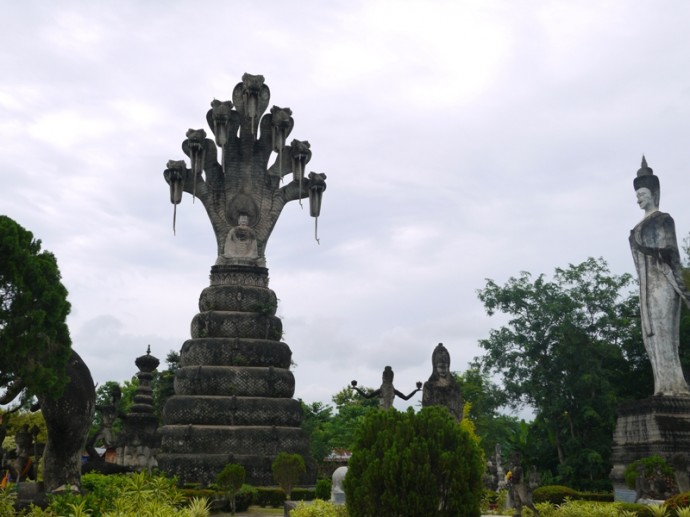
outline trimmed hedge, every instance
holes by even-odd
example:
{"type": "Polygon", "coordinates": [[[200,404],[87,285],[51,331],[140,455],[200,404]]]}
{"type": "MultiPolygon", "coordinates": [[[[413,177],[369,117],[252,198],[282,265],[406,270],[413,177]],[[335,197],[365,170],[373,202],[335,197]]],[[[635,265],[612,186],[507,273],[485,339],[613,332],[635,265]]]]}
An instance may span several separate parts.
{"type": "Polygon", "coordinates": [[[573,500],[583,500],[595,502],[613,502],[614,498],[612,493],[580,492],[569,487],[558,485],[549,485],[536,488],[533,492],[533,499],[534,503],[546,502],[556,505],[562,504],[566,498],[573,500]]]}
{"type": "Polygon", "coordinates": [[[580,493],[569,487],[558,485],[548,485],[535,488],[532,495],[534,504],[544,502],[556,505],[562,504],[566,498],[570,498],[571,500],[580,499],[576,496],[580,493]]]}
{"type": "Polygon", "coordinates": [[[648,506],[642,504],[634,503],[618,503],[618,508],[622,511],[631,511],[636,513],[637,517],[653,517],[653,513],[651,511],[648,506]]]}
{"type": "MultiPolygon", "coordinates": [[[[277,487],[260,487],[256,489],[255,504],[256,504],[262,507],[272,507],[277,508],[283,506],[286,500],[286,496],[282,489],[277,487]]],[[[291,500],[296,501],[312,501],[315,497],[315,488],[293,488],[291,495],[291,500]]]]}

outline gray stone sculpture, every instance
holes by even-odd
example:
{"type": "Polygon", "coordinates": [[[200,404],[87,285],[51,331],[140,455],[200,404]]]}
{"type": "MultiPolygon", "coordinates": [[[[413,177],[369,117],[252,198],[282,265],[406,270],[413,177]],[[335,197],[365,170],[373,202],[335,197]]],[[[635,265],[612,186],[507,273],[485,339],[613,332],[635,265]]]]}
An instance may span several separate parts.
{"type": "Polygon", "coordinates": [[[343,483],[348,469],[347,465],[336,468],[332,475],[331,502],[337,505],[344,505],[346,502],[346,497],[343,483]]]}
{"type": "Polygon", "coordinates": [[[433,368],[431,376],[423,385],[423,391],[422,406],[443,406],[448,408],[451,414],[457,422],[461,422],[463,415],[463,403],[459,384],[450,371],[450,354],[443,344],[439,343],[434,350],[432,354],[432,364],[433,368]]]}
{"type": "Polygon", "coordinates": [[[396,395],[404,400],[408,400],[421,389],[422,383],[417,381],[417,388],[407,395],[405,395],[396,389],[393,384],[394,373],[390,366],[385,366],[382,376],[382,385],[377,389],[372,392],[368,393],[358,388],[356,380],[351,381],[351,388],[358,392],[362,396],[368,399],[376,397],[380,397],[380,408],[385,410],[390,409],[393,405],[394,399],[396,395]]]}
{"type": "Polygon", "coordinates": [[[690,475],[688,471],[688,458],[686,453],[679,452],[672,455],[671,461],[674,471],[674,476],[679,494],[680,493],[690,491],[690,475]]]}
{"type": "Polygon", "coordinates": [[[134,362],[139,369],[137,376],[139,383],[133,400],[133,404],[123,421],[123,430],[118,441],[118,464],[140,471],[150,472],[157,467],[156,453],[160,445],[160,438],[157,431],[158,421],[153,408],[153,394],[151,383],[154,377],[154,372],[160,363],[159,359],[151,355],[149,345],[146,354],[138,357],[134,362]]]}
{"type": "Polygon", "coordinates": [[[668,461],[676,452],[690,454],[690,392],[682,371],[679,356],[679,324],[681,301],[689,302],[690,296],[681,277],[680,260],[676,238],[674,222],[670,215],[659,211],[660,187],[659,181],[643,157],[641,166],[633,182],[638,204],[645,212],[644,219],[630,232],[629,243],[639,278],[640,290],[641,327],[644,344],[651,363],[654,379],[654,395],[642,400],[622,404],[617,408],[618,416],[613,437],[611,460],[612,468],[610,475],[616,501],[630,501],[635,495],[625,483],[625,468],[634,461],[651,456],[662,456],[668,461]]]}
{"type": "Polygon", "coordinates": [[[208,139],[203,129],[189,129],[181,147],[192,163],[188,170],[184,161],[169,161],[163,176],[170,187],[170,200],[177,207],[184,191],[200,200],[206,210],[216,238],[217,258],[211,270],[211,285],[202,291],[199,301],[200,312],[193,318],[191,328],[192,338],[183,344],[175,380],[175,394],[165,405],[158,464],[160,468],[184,481],[210,483],[227,463],[239,463],[245,467],[247,484],[268,485],[273,483],[271,464],[279,452],[299,453],[308,464],[307,483],[315,478],[314,463],[309,457],[308,439],[300,426],[303,416],[300,403],[293,399],[295,380],[290,368],[292,351],[282,340],[282,321],[276,316],[277,298],[268,285],[265,253],[268,239],[287,202],[309,198],[311,217],[319,217],[326,175],[321,173],[305,174],[305,167],[312,155],[309,142],[296,140],[288,144],[287,139],[294,125],[291,109],[275,107],[262,116],[269,106],[270,92],[262,76],[245,74],[241,82],[234,87],[231,101],[213,101],[205,119],[214,133],[214,140],[208,139]],[[267,166],[272,153],[277,153],[273,165],[267,166]],[[283,182],[283,178],[290,174],[292,180],[283,182]]]}
{"type": "Polygon", "coordinates": [[[119,386],[114,386],[111,394],[111,398],[108,404],[103,405],[99,404],[96,405],[96,411],[101,413],[101,424],[94,437],[89,440],[89,445],[94,445],[101,439],[105,448],[111,448],[116,446],[116,440],[113,429],[113,426],[120,415],[119,409],[119,405],[121,398],[121,391],[119,386]]]}
{"type": "Polygon", "coordinates": [[[633,182],[639,206],[645,211],[644,217],[630,233],[629,241],[639,279],[642,331],[645,347],[651,363],[654,377],[655,395],[685,395],[690,393],[682,371],[679,355],[679,327],[681,300],[690,306],[690,294],[682,281],[680,261],[674,222],[670,215],[659,211],[660,187],[659,181],[643,157],[641,166],[633,182]]]}
{"type": "Polygon", "coordinates": [[[535,507],[532,500],[532,491],[529,480],[525,475],[524,470],[521,464],[521,456],[515,452],[512,457],[512,466],[511,470],[512,474],[511,480],[513,501],[515,510],[513,514],[514,517],[522,517],[522,508],[526,507],[532,510],[533,514],[538,517],[540,515],[538,511],[535,507]]]}

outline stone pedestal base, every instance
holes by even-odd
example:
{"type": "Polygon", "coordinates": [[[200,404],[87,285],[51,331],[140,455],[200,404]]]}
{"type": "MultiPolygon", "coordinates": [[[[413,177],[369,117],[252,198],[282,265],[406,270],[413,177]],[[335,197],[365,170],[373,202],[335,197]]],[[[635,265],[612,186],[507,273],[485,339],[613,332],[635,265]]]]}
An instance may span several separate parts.
{"type": "Polygon", "coordinates": [[[659,395],[623,405],[618,408],[618,417],[614,435],[611,459],[613,466],[610,476],[613,484],[616,500],[628,499],[630,489],[625,485],[624,473],[626,466],[639,459],[654,455],[663,457],[670,463],[672,455],[679,452],[690,454],[690,396],[663,396],[659,395]]]}
{"type": "Polygon", "coordinates": [[[211,285],[202,291],[199,302],[200,311],[191,322],[191,338],[183,344],[180,354],[180,368],[176,371],[174,385],[175,395],[167,400],[163,414],[164,426],[160,429],[161,445],[157,458],[159,468],[169,474],[177,476],[181,483],[193,482],[207,485],[214,482],[218,473],[229,463],[237,463],[245,467],[246,483],[257,486],[273,486],[272,464],[280,452],[299,454],[306,460],[307,472],[301,479],[302,484],[314,484],[316,476],[315,462],[310,457],[308,437],[301,427],[303,412],[300,402],[294,399],[295,379],[290,367],[292,354],[287,344],[282,341],[282,321],[276,316],[277,300],[275,293],[268,287],[268,269],[237,265],[214,265],[211,270],[211,285]]]}

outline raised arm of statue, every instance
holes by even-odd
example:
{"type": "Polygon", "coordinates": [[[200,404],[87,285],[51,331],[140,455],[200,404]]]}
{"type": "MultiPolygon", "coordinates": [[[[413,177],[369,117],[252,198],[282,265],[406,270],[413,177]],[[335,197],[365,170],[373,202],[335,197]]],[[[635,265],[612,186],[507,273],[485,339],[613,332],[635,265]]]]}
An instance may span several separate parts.
{"type": "Polygon", "coordinates": [[[356,391],[362,396],[367,399],[372,399],[370,398],[378,397],[381,393],[381,389],[374,390],[373,392],[368,393],[353,385],[349,387],[355,390],[356,391]]]}
{"type": "Polygon", "coordinates": [[[401,392],[396,389],[395,391],[394,391],[396,395],[402,399],[407,401],[408,400],[414,395],[422,389],[422,385],[420,381],[417,384],[417,388],[411,392],[407,395],[402,394],[401,392]]]}

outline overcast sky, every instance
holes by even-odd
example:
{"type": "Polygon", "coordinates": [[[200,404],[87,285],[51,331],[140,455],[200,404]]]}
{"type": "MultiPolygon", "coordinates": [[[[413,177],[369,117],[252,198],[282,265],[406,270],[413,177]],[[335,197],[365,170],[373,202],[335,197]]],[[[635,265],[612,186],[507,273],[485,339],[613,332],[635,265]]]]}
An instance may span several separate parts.
{"type": "Polygon", "coordinates": [[[630,229],[642,218],[631,186],[643,152],[662,183],[661,209],[674,215],[679,241],[690,232],[690,65],[690,3],[683,1],[356,1],[173,1],[49,2],[4,2],[0,23],[0,143],[2,154],[0,210],[31,231],[56,255],[73,306],[69,321],[74,347],[87,362],[96,381],[127,380],[137,371],[133,360],[149,346],[161,360],[190,337],[190,324],[215,257],[215,239],[203,206],[186,194],[177,212],[177,236],[172,231],[173,210],[162,174],[168,159],[186,159],[180,147],[188,128],[204,128],[211,99],[228,100],[244,72],[264,75],[274,105],[291,107],[296,124],[290,137],[309,141],[314,155],[306,170],[328,174],[319,226],[320,246],[314,241],[314,220],[295,201],[286,206],[267,246],[267,265],[296,369],[296,398],[326,403],[353,378],[367,386],[379,386],[384,365],[393,366],[396,388],[406,393],[430,376],[432,348],[442,341],[451,353],[453,371],[462,371],[481,351],[477,343],[503,320],[487,316],[475,293],[489,277],[500,283],[522,271],[551,274],[554,268],[602,256],[616,274],[634,271],[627,240],[630,229]]]}

